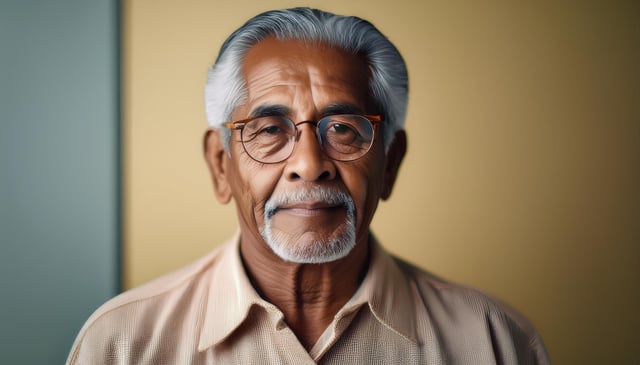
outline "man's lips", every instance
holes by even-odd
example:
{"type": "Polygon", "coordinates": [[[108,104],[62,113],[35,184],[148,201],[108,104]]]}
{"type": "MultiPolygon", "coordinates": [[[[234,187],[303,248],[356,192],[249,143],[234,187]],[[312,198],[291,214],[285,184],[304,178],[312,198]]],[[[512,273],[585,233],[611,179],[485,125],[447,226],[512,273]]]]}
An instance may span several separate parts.
{"type": "Polygon", "coordinates": [[[274,213],[283,212],[283,213],[301,216],[307,216],[309,217],[322,215],[335,213],[336,211],[341,209],[345,209],[344,205],[340,204],[341,205],[330,204],[322,202],[306,202],[302,203],[297,203],[289,204],[278,207],[274,213]]]}

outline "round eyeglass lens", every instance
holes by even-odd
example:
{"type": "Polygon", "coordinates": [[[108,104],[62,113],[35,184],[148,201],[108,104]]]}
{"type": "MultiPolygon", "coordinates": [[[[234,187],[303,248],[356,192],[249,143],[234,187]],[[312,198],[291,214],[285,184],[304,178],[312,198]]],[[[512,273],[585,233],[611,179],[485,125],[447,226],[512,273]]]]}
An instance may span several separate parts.
{"type": "Polygon", "coordinates": [[[257,161],[265,163],[274,163],[279,162],[289,157],[293,149],[296,135],[296,128],[292,121],[280,116],[267,116],[252,120],[246,124],[242,130],[241,136],[244,149],[250,157],[257,161]]]}
{"type": "Polygon", "coordinates": [[[359,115],[335,115],[326,117],[320,120],[318,124],[318,128],[323,148],[329,157],[336,160],[347,161],[358,159],[368,152],[373,142],[374,130],[372,123],[366,118],[359,115]]]}

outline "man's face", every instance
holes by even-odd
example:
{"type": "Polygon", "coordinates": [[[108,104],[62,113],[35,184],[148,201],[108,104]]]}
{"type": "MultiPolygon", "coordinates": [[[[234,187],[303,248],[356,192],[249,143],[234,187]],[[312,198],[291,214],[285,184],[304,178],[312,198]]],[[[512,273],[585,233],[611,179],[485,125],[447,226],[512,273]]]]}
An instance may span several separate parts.
{"type": "MultiPolygon", "coordinates": [[[[230,144],[231,154],[224,156],[224,182],[236,202],[243,239],[267,245],[283,260],[310,263],[327,262],[346,256],[355,245],[365,245],[368,238],[368,228],[382,193],[386,160],[379,132],[370,151],[357,161],[343,162],[331,160],[322,150],[316,137],[314,124],[305,123],[298,126],[300,135],[292,155],[282,163],[266,164],[255,161],[246,154],[240,141],[240,130],[233,131],[230,144]]],[[[341,50],[322,45],[306,45],[298,41],[279,41],[273,38],[267,38],[251,48],[244,59],[243,70],[247,93],[246,101],[233,112],[232,120],[239,120],[267,113],[283,114],[297,124],[302,121],[317,120],[329,114],[377,114],[368,95],[369,68],[362,60],[341,50]]]]}

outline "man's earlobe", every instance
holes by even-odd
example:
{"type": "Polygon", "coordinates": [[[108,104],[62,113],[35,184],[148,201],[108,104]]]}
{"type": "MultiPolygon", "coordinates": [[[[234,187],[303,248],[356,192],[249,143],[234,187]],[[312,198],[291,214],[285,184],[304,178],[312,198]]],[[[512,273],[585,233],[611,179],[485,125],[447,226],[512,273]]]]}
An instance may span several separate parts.
{"type": "Polygon", "coordinates": [[[387,153],[383,186],[381,197],[383,200],[387,200],[390,196],[399,171],[399,169],[405,155],[407,147],[407,140],[405,130],[398,130],[396,133],[387,153]]]}
{"type": "Polygon", "coordinates": [[[226,204],[231,200],[232,194],[229,182],[227,179],[228,160],[227,153],[222,142],[221,136],[219,131],[214,129],[208,129],[204,136],[204,156],[209,169],[213,184],[214,192],[218,201],[222,204],[226,204]]]}

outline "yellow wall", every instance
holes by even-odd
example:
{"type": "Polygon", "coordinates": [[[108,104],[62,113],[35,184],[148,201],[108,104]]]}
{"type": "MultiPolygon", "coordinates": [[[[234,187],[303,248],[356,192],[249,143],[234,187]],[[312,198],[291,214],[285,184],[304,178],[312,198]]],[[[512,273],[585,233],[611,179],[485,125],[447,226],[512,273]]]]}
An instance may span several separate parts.
{"type": "Polygon", "coordinates": [[[489,2],[349,1],[270,1],[269,5],[247,0],[203,1],[134,0],[124,3],[125,212],[124,285],[129,288],[187,263],[216,246],[235,231],[234,207],[217,205],[201,154],[201,137],[206,125],[202,95],[206,69],[213,61],[224,38],[244,21],[261,10],[305,4],[341,13],[355,14],[371,20],[399,47],[409,65],[411,88],[408,119],[409,151],[392,199],[380,206],[373,228],[388,249],[448,279],[477,286],[504,299],[526,313],[535,323],[545,339],[553,361],[559,364],[629,364],[637,360],[640,295],[640,241],[639,144],[640,130],[638,5],[576,3],[543,5],[489,2]]]}

